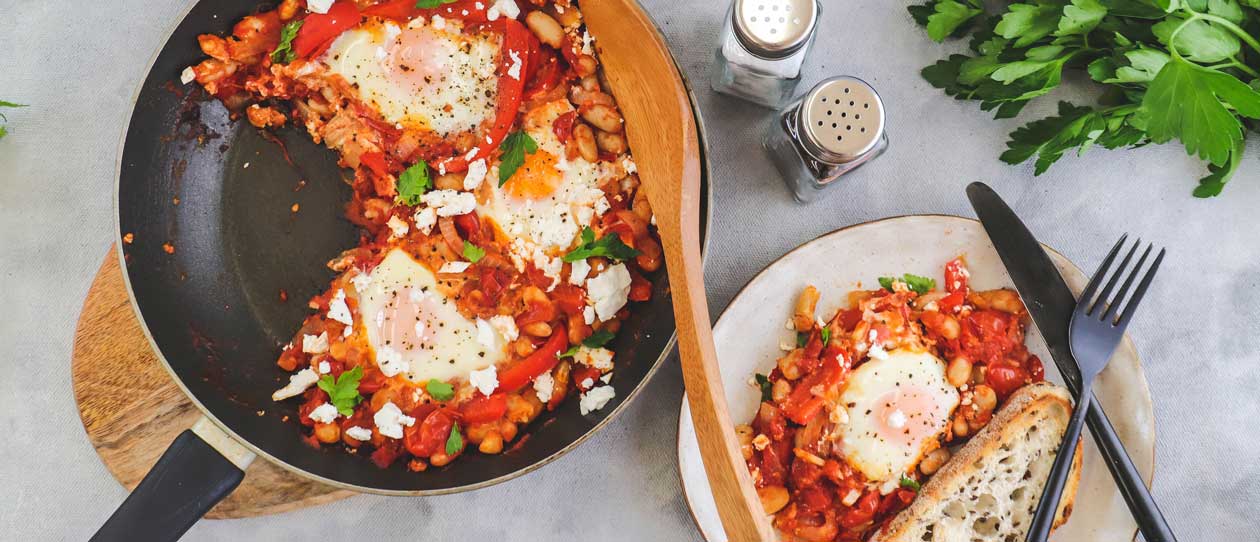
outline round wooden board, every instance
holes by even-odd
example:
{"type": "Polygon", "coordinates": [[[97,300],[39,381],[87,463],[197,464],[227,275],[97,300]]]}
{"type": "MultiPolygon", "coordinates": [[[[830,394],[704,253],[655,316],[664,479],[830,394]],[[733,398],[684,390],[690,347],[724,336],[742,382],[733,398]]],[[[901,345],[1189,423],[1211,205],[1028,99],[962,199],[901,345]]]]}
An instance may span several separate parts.
{"type": "MultiPolygon", "coordinates": [[[[173,381],[152,350],[131,307],[115,250],[110,248],[86,297],[77,326],[72,357],[73,387],[81,418],[89,439],[110,472],[129,490],[135,487],[178,434],[198,420],[201,413],[173,381]]],[[[240,486],[204,517],[212,519],[240,518],[279,513],[338,500],[355,494],[300,477],[260,458],[253,462],[240,486]]]]}

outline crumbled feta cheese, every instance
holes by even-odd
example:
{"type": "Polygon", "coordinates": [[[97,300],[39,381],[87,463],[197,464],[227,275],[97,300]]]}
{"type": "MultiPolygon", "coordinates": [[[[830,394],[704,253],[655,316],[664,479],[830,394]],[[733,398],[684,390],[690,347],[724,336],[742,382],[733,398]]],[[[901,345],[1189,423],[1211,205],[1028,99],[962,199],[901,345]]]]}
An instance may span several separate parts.
{"type": "Polygon", "coordinates": [[[347,325],[343,330],[343,337],[348,337],[352,335],[354,329],[352,325],[347,325]]]}
{"type": "Polygon", "coordinates": [[[515,19],[519,16],[520,10],[514,0],[495,0],[493,5],[486,11],[486,17],[488,21],[496,21],[501,15],[511,19],[515,19]]]}
{"type": "Polygon", "coordinates": [[[319,377],[313,370],[306,368],[290,376],[288,384],[272,394],[273,401],[279,401],[293,397],[301,394],[318,381],[319,377]]]}
{"type": "Polygon", "coordinates": [[[622,161],[623,168],[627,174],[633,174],[637,172],[637,166],[635,162],[627,155],[622,161]]]}
{"type": "Polygon", "coordinates": [[[245,162],[243,165],[243,169],[248,169],[250,166],[250,162],[245,162]]]}
{"type": "Polygon", "coordinates": [[[445,29],[446,23],[444,19],[438,14],[433,14],[431,21],[431,27],[435,29],[440,30],[445,29]]]}
{"type": "Polygon", "coordinates": [[[533,388],[539,401],[546,404],[552,397],[554,390],[554,379],[551,373],[547,372],[536,377],[533,383],[533,388]]]}
{"type": "Polygon", "coordinates": [[[445,262],[442,267],[438,271],[439,274],[457,274],[462,273],[468,269],[471,265],[471,262],[459,261],[445,262]]]}
{"type": "Polygon", "coordinates": [[[572,262],[570,272],[569,283],[575,285],[580,286],[584,283],[588,276],[591,268],[587,260],[583,259],[572,262]]]}
{"type": "Polygon", "coordinates": [[[329,403],[322,403],[310,412],[309,417],[314,421],[320,423],[331,423],[338,417],[339,413],[336,407],[329,403]]]}
{"type": "Polygon", "coordinates": [[[846,506],[853,506],[861,496],[861,492],[857,489],[850,489],[848,493],[844,496],[841,502],[846,506]]]}
{"type": "Polygon", "coordinates": [[[327,317],[348,326],[353,325],[353,317],[348,306],[345,301],[346,297],[344,290],[338,289],[329,303],[329,309],[327,313],[327,317]]]}
{"type": "Polygon", "coordinates": [[[559,282],[564,262],[559,258],[550,257],[540,248],[536,248],[533,252],[532,259],[534,266],[544,273],[544,275],[552,279],[552,283],[546,290],[551,292],[559,282]]]}
{"type": "Polygon", "coordinates": [[[328,12],[335,0],[307,0],[307,8],[311,13],[325,14],[328,12]]]}
{"type": "Polygon", "coordinates": [[[590,348],[586,346],[580,346],[574,356],[574,360],[579,363],[604,371],[610,371],[613,367],[613,352],[605,348],[590,348]]]}
{"type": "Polygon", "coordinates": [[[896,429],[904,427],[907,422],[907,417],[900,409],[896,409],[888,415],[887,422],[890,427],[896,429]]]}
{"type": "Polygon", "coordinates": [[[400,409],[392,402],[387,402],[374,415],[374,422],[378,430],[382,435],[390,438],[399,439],[403,438],[403,426],[412,426],[415,422],[415,418],[410,416],[404,415],[400,409]]]}
{"type": "Polygon", "coordinates": [[[480,159],[469,164],[466,175],[463,182],[463,188],[467,191],[472,191],[478,188],[484,180],[488,171],[487,165],[484,159],[480,159]]]}
{"type": "Polygon", "coordinates": [[[370,285],[372,280],[370,274],[362,272],[358,272],[355,276],[351,278],[351,282],[355,289],[355,291],[361,294],[365,292],[370,285]]]}
{"type": "Polygon", "coordinates": [[[497,389],[499,385],[496,366],[492,365],[482,370],[470,371],[468,379],[470,384],[485,396],[489,396],[497,389]]]}
{"type": "Polygon", "coordinates": [[[376,350],[376,362],[383,375],[387,377],[392,377],[409,369],[409,364],[402,358],[401,354],[389,346],[382,346],[376,350]]]}
{"type": "Polygon", "coordinates": [[[303,352],[309,354],[320,354],[328,351],[328,342],[329,338],[327,332],[325,331],[318,336],[306,334],[303,335],[302,344],[303,352]]]}
{"type": "Polygon", "coordinates": [[[630,274],[624,264],[616,264],[600,274],[587,280],[586,287],[588,296],[600,321],[607,321],[613,318],[620,309],[627,303],[631,282],[630,274]]]}
{"type": "Polygon", "coordinates": [[[317,366],[317,372],[321,374],[327,374],[331,372],[331,367],[330,362],[326,361],[320,361],[317,366]]]}
{"type": "Polygon", "coordinates": [[[193,67],[189,66],[184,69],[181,73],[181,77],[180,79],[182,84],[187,84],[193,82],[196,78],[196,74],[193,67]]]}
{"type": "Polygon", "coordinates": [[[593,45],[594,39],[586,30],[583,30],[582,41],[582,46],[581,50],[582,54],[589,55],[593,55],[594,53],[593,45]]]}
{"type": "Polygon", "coordinates": [[[509,68],[507,73],[509,77],[519,80],[521,79],[522,60],[519,56],[516,51],[509,49],[509,57],[513,63],[509,68]]]}
{"type": "Polygon", "coordinates": [[[496,344],[496,332],[489,322],[478,317],[475,322],[477,330],[476,341],[482,346],[486,348],[494,348],[496,344]]]}
{"type": "Polygon", "coordinates": [[[558,157],[556,162],[553,167],[558,171],[563,172],[570,170],[570,164],[565,153],[560,153],[558,157]]]}
{"type": "Polygon", "coordinates": [[[435,209],[426,207],[415,212],[413,219],[417,229],[426,235],[431,233],[437,221],[437,215],[435,209]]]}
{"type": "Polygon", "coordinates": [[[789,318],[786,322],[785,325],[785,329],[790,330],[795,330],[795,327],[794,320],[789,318]]]}
{"type": "Polygon", "coordinates": [[[786,351],[793,351],[796,347],[796,343],[790,340],[782,339],[779,346],[781,350],[786,351]]]}
{"type": "Polygon", "coordinates": [[[515,321],[511,316],[497,315],[489,319],[489,324],[507,341],[515,341],[519,336],[519,331],[515,321]]]}
{"type": "Polygon", "coordinates": [[[599,380],[603,383],[605,384],[609,384],[611,380],[613,374],[610,370],[610,372],[606,373],[602,376],[601,376],[599,380]]]}
{"type": "Polygon", "coordinates": [[[591,412],[601,409],[611,400],[615,397],[615,392],[612,386],[604,386],[590,389],[581,395],[579,406],[581,415],[585,415],[591,412]]]}
{"type": "Polygon", "coordinates": [[[595,309],[591,306],[586,306],[583,311],[584,322],[588,325],[593,324],[595,320],[595,309]]]}
{"type": "Polygon", "coordinates": [[[890,494],[897,489],[900,485],[900,477],[896,477],[888,480],[883,483],[879,486],[879,490],[881,494],[886,496],[890,494]]]}
{"type": "Polygon", "coordinates": [[[391,216],[386,225],[391,229],[391,237],[398,238],[405,236],[409,231],[409,227],[408,223],[397,216],[391,216]]]}
{"type": "Polygon", "coordinates": [[[755,449],[759,451],[763,450],[768,447],[771,442],[768,436],[764,434],[757,434],[752,441],[752,444],[755,449]]]}
{"type": "Polygon", "coordinates": [[[579,383],[579,387],[583,389],[589,389],[593,386],[594,382],[590,377],[584,379],[579,383]]]}
{"type": "Polygon", "coordinates": [[[869,357],[873,359],[882,360],[888,359],[889,355],[885,349],[881,345],[877,344],[872,344],[869,349],[868,352],[869,357]]]}
{"type": "Polygon", "coordinates": [[[480,147],[473,147],[469,152],[464,155],[465,160],[471,163],[476,156],[477,156],[480,151],[480,147]]]}
{"type": "Polygon", "coordinates": [[[473,211],[476,206],[476,200],[474,194],[452,190],[434,190],[421,196],[421,201],[435,210],[438,216],[445,217],[462,215],[473,211]]]}
{"type": "Polygon", "coordinates": [[[606,197],[601,196],[594,201],[593,208],[596,213],[601,216],[608,212],[612,208],[606,197]]]}
{"type": "Polygon", "coordinates": [[[372,435],[372,431],[367,428],[359,426],[353,426],[345,430],[346,435],[358,441],[367,441],[371,439],[372,435]]]}

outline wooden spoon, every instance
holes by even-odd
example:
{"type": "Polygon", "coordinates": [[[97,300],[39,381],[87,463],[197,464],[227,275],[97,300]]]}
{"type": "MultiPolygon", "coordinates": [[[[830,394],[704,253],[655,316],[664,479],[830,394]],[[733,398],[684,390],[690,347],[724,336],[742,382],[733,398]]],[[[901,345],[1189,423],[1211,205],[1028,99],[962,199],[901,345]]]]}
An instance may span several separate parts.
{"type": "Polygon", "coordinates": [[[700,451],[725,532],[731,542],[760,541],[769,542],[777,539],[758,497],[740,450],[726,403],[712,333],[703,280],[699,233],[701,165],[697,129],[686,87],[664,41],[651,20],[633,0],[598,0],[580,4],[587,27],[594,37],[606,78],[625,118],[625,132],[635,154],[639,175],[655,216],[669,272],[683,374],[700,451]]]}

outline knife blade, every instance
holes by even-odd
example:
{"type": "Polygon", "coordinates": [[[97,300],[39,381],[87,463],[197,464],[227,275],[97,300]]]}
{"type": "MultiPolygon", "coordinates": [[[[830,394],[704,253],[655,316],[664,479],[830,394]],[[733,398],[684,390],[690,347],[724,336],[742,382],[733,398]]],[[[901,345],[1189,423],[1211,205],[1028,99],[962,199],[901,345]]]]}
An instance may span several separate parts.
{"type": "MultiPolygon", "coordinates": [[[[1041,245],[1009,206],[989,186],[975,181],[966,188],[968,197],[1043,339],[1070,392],[1075,396],[1080,386],[1080,371],[1070,349],[1069,328],[1076,298],[1041,245]]],[[[1148,542],[1176,542],[1175,537],[1129,456],[1096,396],[1090,402],[1086,421],[1104,459],[1142,533],[1148,542]]]]}

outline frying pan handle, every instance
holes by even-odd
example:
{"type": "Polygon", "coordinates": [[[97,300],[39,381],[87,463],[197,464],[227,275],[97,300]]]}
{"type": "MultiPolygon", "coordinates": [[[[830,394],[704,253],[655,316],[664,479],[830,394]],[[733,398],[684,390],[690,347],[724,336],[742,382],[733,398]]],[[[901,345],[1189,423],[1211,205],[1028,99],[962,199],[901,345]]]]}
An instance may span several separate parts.
{"type": "Polygon", "coordinates": [[[234,490],[244,478],[244,470],[254,458],[254,454],[236,442],[206,418],[202,418],[190,429],[183,431],[166,450],[140,483],[92,538],[91,542],[136,541],[176,541],[211,508],[234,490]]]}

